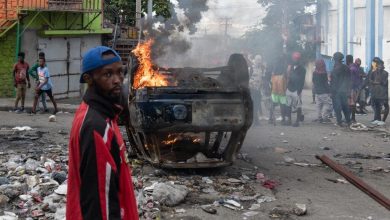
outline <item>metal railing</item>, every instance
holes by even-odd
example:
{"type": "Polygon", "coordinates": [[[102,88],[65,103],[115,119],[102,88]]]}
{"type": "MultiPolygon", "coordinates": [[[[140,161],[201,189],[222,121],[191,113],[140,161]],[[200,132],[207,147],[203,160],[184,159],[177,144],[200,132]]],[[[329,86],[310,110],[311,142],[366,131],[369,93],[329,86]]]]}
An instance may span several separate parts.
{"type": "Polygon", "coordinates": [[[11,17],[15,17],[16,12],[25,10],[25,11],[29,10],[40,11],[68,11],[91,12],[98,12],[102,10],[102,0],[0,0],[0,14],[10,17],[6,15],[10,15],[11,17]]]}

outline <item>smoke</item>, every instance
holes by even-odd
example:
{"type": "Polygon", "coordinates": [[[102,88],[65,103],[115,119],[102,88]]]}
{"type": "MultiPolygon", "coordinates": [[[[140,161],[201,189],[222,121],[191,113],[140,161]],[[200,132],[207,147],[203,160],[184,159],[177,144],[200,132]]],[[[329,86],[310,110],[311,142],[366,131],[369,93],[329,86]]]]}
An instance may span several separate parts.
{"type": "Polygon", "coordinates": [[[153,60],[166,56],[179,56],[183,54],[191,48],[191,44],[187,38],[187,34],[192,35],[197,32],[196,24],[202,19],[202,12],[208,11],[207,0],[181,0],[174,4],[169,1],[169,6],[172,17],[167,19],[160,17],[153,19],[153,23],[149,24],[145,27],[147,37],[153,38],[155,42],[152,48],[153,60]]]}

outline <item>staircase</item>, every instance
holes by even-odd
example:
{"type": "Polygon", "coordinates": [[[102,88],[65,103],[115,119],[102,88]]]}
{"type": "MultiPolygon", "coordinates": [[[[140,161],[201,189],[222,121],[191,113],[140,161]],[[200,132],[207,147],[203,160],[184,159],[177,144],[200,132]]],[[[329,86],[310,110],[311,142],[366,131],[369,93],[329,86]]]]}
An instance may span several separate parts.
{"type": "Polygon", "coordinates": [[[17,24],[18,14],[17,12],[18,4],[17,0],[0,0],[0,37],[4,36],[6,32],[16,25],[17,24]]]}

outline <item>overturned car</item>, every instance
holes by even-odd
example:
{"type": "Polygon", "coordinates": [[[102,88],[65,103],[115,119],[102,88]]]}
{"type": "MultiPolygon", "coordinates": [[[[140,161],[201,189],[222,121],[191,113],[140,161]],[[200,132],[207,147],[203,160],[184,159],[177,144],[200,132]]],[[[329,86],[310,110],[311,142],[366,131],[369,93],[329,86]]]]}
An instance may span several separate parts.
{"type": "Polygon", "coordinates": [[[157,68],[150,62],[150,42],[146,42],[133,51],[136,59],[130,62],[130,75],[128,108],[130,115],[126,126],[130,145],[137,155],[155,165],[167,168],[202,168],[227,166],[232,164],[244,141],[247,131],[252,123],[252,103],[248,86],[249,77],[247,63],[241,54],[232,54],[226,66],[211,68],[157,68]]]}

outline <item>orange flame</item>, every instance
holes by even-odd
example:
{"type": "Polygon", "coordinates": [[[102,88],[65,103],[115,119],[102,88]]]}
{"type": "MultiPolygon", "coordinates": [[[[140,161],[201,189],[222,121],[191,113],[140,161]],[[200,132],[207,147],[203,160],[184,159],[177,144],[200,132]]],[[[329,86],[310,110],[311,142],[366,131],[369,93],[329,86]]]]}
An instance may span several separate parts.
{"type": "Polygon", "coordinates": [[[168,86],[168,82],[165,76],[161,74],[158,70],[153,69],[153,66],[151,58],[151,47],[154,41],[150,39],[145,42],[138,44],[138,46],[132,51],[137,58],[139,62],[139,66],[134,77],[133,88],[138,89],[149,86],[168,86]]]}
{"type": "Polygon", "coordinates": [[[185,140],[189,140],[193,142],[191,143],[197,144],[201,142],[201,138],[199,137],[194,136],[190,135],[178,134],[169,134],[167,137],[167,139],[162,141],[161,143],[165,145],[172,145],[179,141],[185,140]]]}

